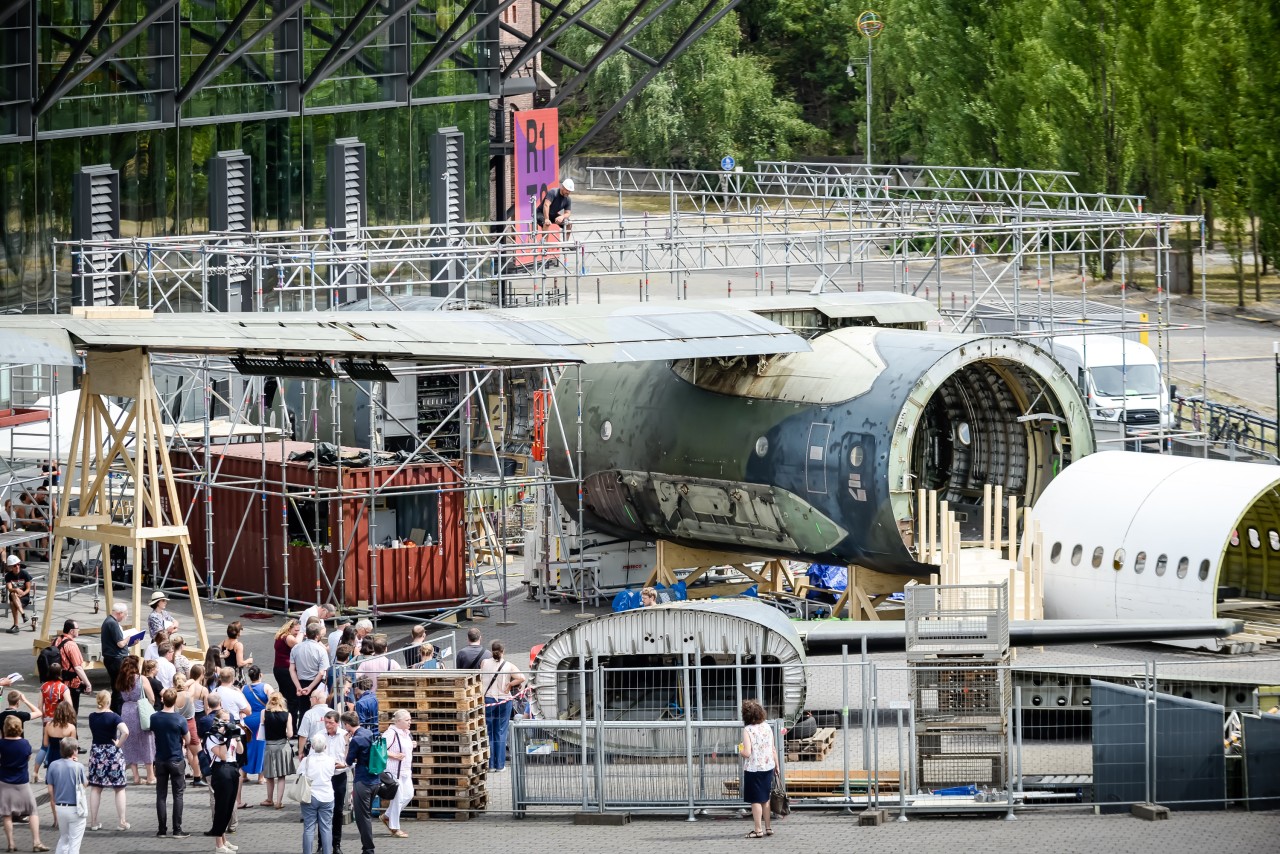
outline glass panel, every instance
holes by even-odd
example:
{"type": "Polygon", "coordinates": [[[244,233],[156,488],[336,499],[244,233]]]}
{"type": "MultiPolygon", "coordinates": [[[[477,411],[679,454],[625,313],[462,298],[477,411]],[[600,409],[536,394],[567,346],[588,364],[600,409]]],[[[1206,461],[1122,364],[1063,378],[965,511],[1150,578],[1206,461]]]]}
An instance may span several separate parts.
{"type": "MultiPolygon", "coordinates": [[[[299,24],[296,15],[294,20],[283,24],[253,43],[247,51],[197,90],[182,106],[183,118],[213,117],[239,113],[269,112],[286,109],[286,84],[298,82],[297,60],[296,43],[299,24]]],[[[243,0],[215,0],[215,2],[186,2],[182,4],[183,22],[179,39],[179,87],[192,80],[211,49],[243,6],[243,0]]],[[[271,3],[257,3],[230,44],[234,46],[251,40],[274,19],[271,3]]]]}

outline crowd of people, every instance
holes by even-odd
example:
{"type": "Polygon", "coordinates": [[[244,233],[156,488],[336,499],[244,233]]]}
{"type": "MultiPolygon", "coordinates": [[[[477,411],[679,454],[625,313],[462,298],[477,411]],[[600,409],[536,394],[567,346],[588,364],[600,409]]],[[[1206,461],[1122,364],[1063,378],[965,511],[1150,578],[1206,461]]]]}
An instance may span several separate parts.
{"type": "MultiPolygon", "coordinates": [[[[185,642],[162,590],[151,595],[140,656],[132,653],[129,606],[117,601],[100,629],[104,673],[86,673],[77,620],[67,620],[51,646],[38,657],[41,680],[38,705],[14,689],[0,715],[0,807],[9,851],[15,851],[13,819],[25,816],[32,834],[32,851],[46,851],[31,783],[45,782],[60,854],[79,853],[85,835],[104,831],[103,794],[110,791],[116,831],[129,831],[127,790],[137,786],[154,786],[158,836],[182,840],[192,836],[184,819],[185,796],[191,787],[207,790],[213,819],[207,831],[217,854],[234,854],[240,847],[232,841],[241,811],[256,808],[283,810],[309,788],[300,802],[304,853],[340,854],[348,802],[363,854],[375,854],[374,809],[392,838],[409,838],[400,816],[414,796],[413,759],[416,741],[407,709],[379,710],[375,687],[378,674],[403,667],[431,669],[443,667],[422,626],[415,627],[409,648],[388,654],[388,640],[367,620],[338,619],[334,607],[315,606],[283,624],[274,637],[270,684],[242,641],[242,625],[235,621],[199,662],[184,654],[185,642]],[[79,703],[83,694],[92,694],[95,709],[87,715],[89,751],[87,766],[80,759],[79,703]],[[38,716],[41,728],[38,745],[26,738],[25,724],[38,716]],[[385,771],[369,768],[374,745],[387,761],[385,771]],[[263,784],[263,799],[245,799],[245,785],[263,784]]],[[[485,648],[478,630],[472,629],[450,668],[479,670],[485,690],[491,768],[502,770],[514,696],[525,679],[497,641],[485,648]]]]}

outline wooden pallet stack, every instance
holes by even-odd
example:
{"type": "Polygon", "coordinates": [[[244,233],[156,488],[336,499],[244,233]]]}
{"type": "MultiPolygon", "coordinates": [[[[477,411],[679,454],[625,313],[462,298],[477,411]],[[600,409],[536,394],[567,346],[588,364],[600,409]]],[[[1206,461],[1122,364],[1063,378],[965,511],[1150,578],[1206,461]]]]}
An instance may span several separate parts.
{"type": "Polygon", "coordinates": [[[399,674],[379,674],[376,691],[381,715],[387,721],[396,709],[407,709],[411,715],[410,729],[416,740],[413,757],[414,796],[404,813],[420,820],[437,819],[465,821],[487,807],[486,783],[489,749],[485,722],[483,693],[479,674],[444,671],[407,671],[399,674]]]}
{"type": "Polygon", "coordinates": [[[817,729],[815,734],[807,738],[787,740],[785,744],[786,762],[804,761],[820,761],[826,757],[834,745],[836,729],[828,727],[817,729]]]}

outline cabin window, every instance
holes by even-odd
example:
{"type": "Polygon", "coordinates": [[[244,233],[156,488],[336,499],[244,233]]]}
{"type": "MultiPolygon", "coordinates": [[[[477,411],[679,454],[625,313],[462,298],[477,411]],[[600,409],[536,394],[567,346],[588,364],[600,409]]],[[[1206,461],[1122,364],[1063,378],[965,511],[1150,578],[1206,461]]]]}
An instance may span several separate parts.
{"type": "Polygon", "coordinates": [[[1158,557],[1155,569],[1155,574],[1158,576],[1163,576],[1167,568],[1168,558],[1166,554],[1162,554],[1158,557]]]}
{"type": "Polygon", "coordinates": [[[1094,549],[1092,560],[1092,564],[1093,568],[1100,568],[1104,554],[1104,548],[1100,546],[1094,549]]]}
{"type": "Polygon", "coordinates": [[[1280,551],[1280,534],[1274,528],[1268,531],[1268,540],[1272,551],[1280,551]]]}
{"type": "Polygon", "coordinates": [[[1113,568],[1115,571],[1119,571],[1123,568],[1126,556],[1125,550],[1121,548],[1116,550],[1113,557],[1113,568]]]}
{"type": "Polygon", "coordinates": [[[1055,542],[1052,547],[1050,556],[1051,562],[1055,564],[1059,562],[1062,550],[1062,542],[1055,542]]]}
{"type": "Polygon", "coordinates": [[[1198,574],[1201,581],[1204,581],[1208,579],[1210,570],[1210,561],[1206,559],[1201,561],[1198,574]]]}
{"type": "Polygon", "coordinates": [[[1071,563],[1074,567],[1079,565],[1082,557],[1083,551],[1082,545],[1078,544],[1074,546],[1071,557],[1071,563]]]}
{"type": "Polygon", "coordinates": [[[1248,536],[1249,544],[1252,548],[1257,549],[1261,546],[1260,536],[1256,528],[1250,527],[1247,532],[1248,536]]]}
{"type": "Polygon", "coordinates": [[[1141,551],[1136,554],[1134,568],[1135,574],[1141,574],[1145,569],[1146,559],[1147,557],[1145,551],[1141,551]]]}
{"type": "Polygon", "coordinates": [[[1184,556],[1179,561],[1176,572],[1178,578],[1185,578],[1189,569],[1189,558],[1184,556]]]}

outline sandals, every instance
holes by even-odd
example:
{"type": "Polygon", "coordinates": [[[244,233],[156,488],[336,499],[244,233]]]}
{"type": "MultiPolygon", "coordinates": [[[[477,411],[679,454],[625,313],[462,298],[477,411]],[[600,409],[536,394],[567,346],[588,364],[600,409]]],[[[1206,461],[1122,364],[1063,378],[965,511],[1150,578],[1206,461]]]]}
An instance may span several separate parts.
{"type": "Polygon", "coordinates": [[[391,829],[390,832],[393,837],[400,838],[408,838],[409,834],[398,828],[396,829],[391,829]]]}
{"type": "Polygon", "coordinates": [[[745,835],[745,838],[752,839],[759,839],[764,838],[765,835],[764,832],[755,830],[754,829],[745,835]]]}
{"type": "Polygon", "coordinates": [[[765,836],[770,836],[774,835],[774,832],[772,828],[766,828],[765,831],[765,836]]]}
{"type": "Polygon", "coordinates": [[[33,845],[32,852],[47,852],[51,850],[48,846],[42,843],[38,843],[33,845]]]}
{"type": "Polygon", "coordinates": [[[259,806],[270,807],[274,806],[274,802],[269,799],[263,801],[258,804],[259,806]]]}
{"type": "Polygon", "coordinates": [[[127,822],[120,822],[117,827],[117,831],[127,831],[131,829],[131,824],[127,822]]]}

